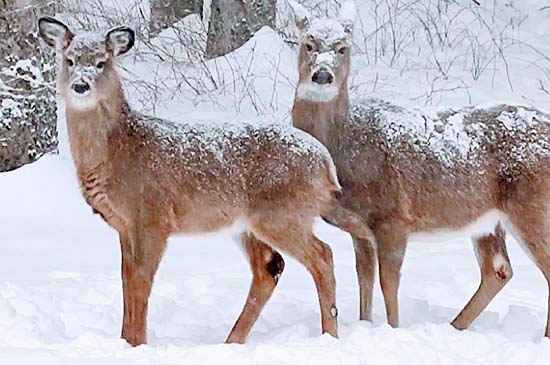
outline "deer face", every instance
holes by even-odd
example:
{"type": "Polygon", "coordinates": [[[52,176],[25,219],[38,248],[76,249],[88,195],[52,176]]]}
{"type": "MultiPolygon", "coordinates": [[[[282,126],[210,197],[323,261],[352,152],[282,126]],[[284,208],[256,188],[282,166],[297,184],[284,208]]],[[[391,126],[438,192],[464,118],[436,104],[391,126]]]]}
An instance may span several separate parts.
{"type": "Polygon", "coordinates": [[[59,90],[70,106],[77,109],[90,109],[96,107],[98,103],[110,94],[105,91],[112,89],[112,82],[116,77],[116,72],[114,68],[114,58],[129,51],[134,43],[134,32],[128,27],[116,27],[105,34],[93,32],[86,32],[76,35],[70,31],[66,25],[53,18],[44,17],[39,19],[39,32],[43,40],[51,47],[56,49],[62,56],[61,66],[58,81],[59,90]]]}
{"type": "MultiPolygon", "coordinates": [[[[306,15],[297,20],[297,25],[302,31],[299,54],[299,84],[297,90],[297,97],[301,99],[319,102],[327,102],[333,100],[338,94],[341,87],[345,85],[349,74],[350,60],[350,51],[353,21],[350,16],[354,17],[355,7],[353,1],[343,4],[341,11],[345,9],[346,17],[337,19],[322,18],[309,21],[306,15]]],[[[299,14],[307,14],[303,8],[299,14]]]]}

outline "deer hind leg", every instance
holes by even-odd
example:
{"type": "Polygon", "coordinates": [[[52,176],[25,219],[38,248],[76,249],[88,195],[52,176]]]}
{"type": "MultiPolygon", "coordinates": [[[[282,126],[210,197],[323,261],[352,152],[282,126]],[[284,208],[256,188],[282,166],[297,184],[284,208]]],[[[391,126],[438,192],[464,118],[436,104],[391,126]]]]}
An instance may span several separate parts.
{"type": "Polygon", "coordinates": [[[364,239],[352,236],[353,238],[356,261],[356,268],[360,292],[360,320],[365,320],[372,321],[372,306],[374,281],[376,274],[375,268],[377,263],[376,258],[376,252],[372,240],[364,239]]]}
{"type": "Polygon", "coordinates": [[[547,216],[548,208],[546,205],[548,201],[548,197],[537,197],[536,201],[523,201],[519,208],[514,209],[507,212],[510,220],[514,227],[514,236],[522,246],[529,254],[543,274],[547,282],[548,294],[547,318],[546,325],[545,336],[550,338],[550,229],[547,216]]]}
{"type": "Polygon", "coordinates": [[[538,240],[526,241],[531,243],[526,245],[528,250],[531,254],[534,260],[538,267],[542,272],[547,282],[548,298],[547,303],[547,316],[545,332],[545,337],[550,337],[550,243],[547,238],[550,237],[550,232],[546,232],[544,238],[541,236],[538,240]]]}
{"type": "Polygon", "coordinates": [[[470,300],[456,318],[451,323],[454,327],[460,330],[466,329],[480,314],[497,294],[510,280],[513,274],[506,248],[505,239],[505,234],[499,224],[494,234],[486,235],[473,239],[474,246],[481,273],[481,282],[478,289],[470,300]]]}
{"type": "Polygon", "coordinates": [[[141,230],[132,234],[121,232],[120,237],[122,256],[122,274],[124,309],[121,337],[134,347],[146,343],[148,299],[151,292],[154,276],[157,270],[166,246],[167,235],[160,234],[152,230],[149,231],[141,230]]]}
{"type": "Polygon", "coordinates": [[[245,305],[238,319],[228,337],[225,343],[243,343],[248,335],[252,327],[258,318],[261,311],[273,292],[277,284],[278,280],[284,269],[284,261],[280,254],[268,245],[257,239],[250,234],[243,234],[241,244],[249,261],[253,275],[253,279],[245,305]]]}
{"type": "Polygon", "coordinates": [[[399,326],[398,301],[398,292],[400,281],[400,271],[403,263],[407,242],[406,233],[400,229],[398,224],[393,226],[387,225],[389,229],[379,230],[375,232],[377,246],[376,247],[379,264],[380,285],[382,290],[386,308],[387,322],[394,328],[399,326]]]}
{"type": "Polygon", "coordinates": [[[285,213],[280,214],[270,214],[264,219],[259,219],[251,223],[251,229],[256,237],[278,249],[289,254],[305,266],[313,277],[317,290],[321,310],[322,324],[322,332],[337,337],[337,313],[335,294],[334,266],[330,247],[315,237],[312,231],[313,219],[305,219],[293,217],[286,219],[276,220],[275,217],[286,217],[285,213]]]}

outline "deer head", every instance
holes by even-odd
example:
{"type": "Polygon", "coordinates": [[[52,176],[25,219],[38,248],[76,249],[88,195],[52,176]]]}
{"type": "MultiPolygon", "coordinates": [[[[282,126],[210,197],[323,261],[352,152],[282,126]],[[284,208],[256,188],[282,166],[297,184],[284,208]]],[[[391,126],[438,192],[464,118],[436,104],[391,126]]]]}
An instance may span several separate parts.
{"type": "Polygon", "coordinates": [[[94,109],[100,101],[108,99],[110,95],[109,90],[113,90],[113,82],[118,79],[114,66],[114,59],[130,50],[134,43],[135,35],[133,30],[127,27],[117,27],[108,31],[104,34],[95,32],[86,32],[76,35],[63,22],[51,17],[41,17],[38,22],[39,34],[48,46],[55,49],[62,57],[58,83],[59,90],[67,102],[67,106],[77,109],[94,109]]]}
{"type": "Polygon", "coordinates": [[[327,102],[333,100],[338,94],[340,89],[347,86],[350,64],[350,53],[353,25],[356,13],[355,1],[349,0],[340,7],[340,14],[337,19],[323,18],[312,19],[308,12],[300,5],[291,0],[291,5],[294,10],[296,25],[300,31],[299,68],[299,84],[297,90],[297,97],[304,100],[319,102],[327,102]]]}

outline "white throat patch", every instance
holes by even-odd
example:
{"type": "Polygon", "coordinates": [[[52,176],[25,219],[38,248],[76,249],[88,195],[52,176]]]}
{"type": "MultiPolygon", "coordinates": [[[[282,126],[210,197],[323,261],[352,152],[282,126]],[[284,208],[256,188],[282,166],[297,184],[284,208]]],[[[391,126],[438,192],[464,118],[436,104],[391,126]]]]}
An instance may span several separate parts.
{"type": "Polygon", "coordinates": [[[74,109],[79,110],[87,110],[94,109],[97,105],[97,100],[91,95],[80,96],[75,94],[72,90],[69,90],[66,101],[68,105],[74,109]]]}
{"type": "Polygon", "coordinates": [[[333,85],[320,85],[312,83],[306,84],[299,84],[297,91],[297,97],[303,100],[315,102],[328,102],[334,100],[338,94],[338,89],[333,85]]]}

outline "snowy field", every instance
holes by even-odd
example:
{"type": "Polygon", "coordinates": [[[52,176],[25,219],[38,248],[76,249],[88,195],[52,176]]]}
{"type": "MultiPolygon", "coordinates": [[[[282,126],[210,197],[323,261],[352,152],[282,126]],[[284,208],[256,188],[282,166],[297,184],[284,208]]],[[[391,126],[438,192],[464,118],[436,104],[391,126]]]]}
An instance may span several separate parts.
{"type": "Polygon", "coordinates": [[[244,303],[251,277],[247,262],[236,244],[223,235],[172,238],[158,274],[150,301],[148,345],[132,348],[119,338],[122,318],[122,294],[120,276],[120,252],[116,234],[86,205],[80,195],[71,160],[65,156],[48,156],[36,163],[0,176],[0,191],[13,190],[11,195],[0,194],[0,245],[0,364],[292,364],[547,364],[550,359],[550,341],[542,338],[546,313],[546,285],[542,276],[514,241],[509,240],[508,246],[515,276],[470,329],[461,333],[448,325],[478,286],[479,275],[472,247],[467,237],[436,243],[411,243],[405,262],[400,293],[401,329],[392,329],[386,324],[380,287],[375,290],[374,324],[358,321],[358,293],[351,240],[348,235],[323,223],[317,226],[318,235],[333,247],[337,282],[337,302],[339,309],[340,340],[320,335],[320,318],[316,292],[310,276],[302,266],[289,259],[279,284],[245,345],[227,345],[223,343],[244,303]]]}
{"type": "MultiPolygon", "coordinates": [[[[60,105],[60,152],[12,172],[0,174],[0,360],[0,364],[83,364],[385,364],[548,364],[550,360],[550,341],[543,337],[547,306],[547,285],[542,275],[513,239],[506,240],[515,276],[467,331],[457,331],[449,324],[479,286],[480,274],[469,237],[457,236],[453,241],[411,242],[406,255],[399,294],[401,328],[393,329],[387,325],[380,287],[376,284],[374,303],[374,323],[359,322],[359,301],[353,249],[350,236],[320,221],[316,228],[319,237],[332,246],[335,262],[340,339],[320,335],[320,314],[314,283],[304,268],[286,256],[286,268],[274,293],[244,346],[223,344],[246,299],[251,277],[247,262],[237,245],[222,233],[216,235],[172,238],[156,278],[149,304],[148,345],[133,348],[119,338],[122,321],[122,290],[120,276],[120,252],[117,235],[87,206],[81,196],[67,146],[63,111],[60,105]]],[[[354,93],[370,94],[408,105],[460,105],[471,103],[519,102],[550,110],[549,96],[542,81],[547,80],[549,63],[543,57],[550,54],[550,12],[538,11],[547,1],[509,1],[495,12],[495,29],[501,29],[511,18],[519,21],[507,30],[518,40],[528,41],[543,53],[518,45],[507,47],[507,61],[511,74],[509,81],[502,61],[486,55],[487,71],[473,81],[466,59],[456,58],[470,51],[459,47],[433,54],[422,42],[407,44],[394,65],[390,53],[373,62],[373,49],[356,36],[357,50],[353,59],[350,85],[354,93]],[[438,77],[434,63],[448,67],[448,77],[438,77]],[[420,60],[431,60],[421,69],[420,60]]],[[[155,111],[157,115],[172,118],[236,120],[266,115],[288,123],[296,79],[296,52],[273,31],[264,27],[246,46],[206,67],[223,73],[245,63],[249,76],[226,81],[227,87],[214,96],[189,98],[190,90],[181,90],[180,98],[169,93],[155,111]],[[241,98],[243,89],[254,93],[241,98]]],[[[171,72],[171,66],[154,65],[145,58],[127,57],[124,64],[143,80],[171,72]]],[[[368,1],[358,1],[361,11],[357,27],[368,34],[375,27],[368,1]]],[[[128,91],[136,108],[148,109],[136,94],[128,91]]],[[[469,24],[465,12],[461,25],[469,24]]]]}

